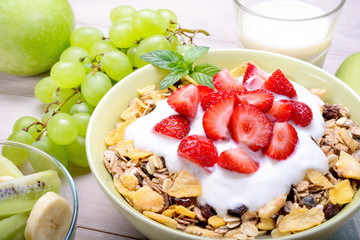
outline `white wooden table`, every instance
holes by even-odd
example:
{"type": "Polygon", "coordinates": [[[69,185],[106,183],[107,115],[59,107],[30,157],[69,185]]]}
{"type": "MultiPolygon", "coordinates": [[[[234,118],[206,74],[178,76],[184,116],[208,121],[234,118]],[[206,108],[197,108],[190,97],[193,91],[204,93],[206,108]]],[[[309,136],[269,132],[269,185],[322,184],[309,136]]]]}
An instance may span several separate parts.
{"type": "MultiPolygon", "coordinates": [[[[69,0],[73,8],[78,26],[89,25],[99,27],[107,37],[110,25],[109,14],[113,7],[126,4],[131,5],[138,10],[145,8],[155,9],[166,8],[173,10],[177,14],[180,25],[186,28],[198,28],[207,30],[212,36],[206,37],[200,34],[195,42],[199,45],[209,46],[213,48],[238,48],[235,30],[234,8],[232,0],[181,0],[135,0],[69,0]]],[[[133,228],[118,212],[102,191],[91,174],[90,170],[83,172],[73,173],[80,201],[77,234],[76,239],[104,239],[108,240],[113,239],[121,240],[130,239],[146,239],[133,228]]],[[[0,140],[4,140],[10,135],[13,123],[20,117],[28,115],[39,118],[45,106],[34,97],[33,90],[36,83],[39,79],[49,75],[49,73],[31,77],[22,77],[12,76],[0,73],[0,140]]],[[[360,51],[360,0],[347,0],[338,24],[334,39],[325,62],[324,69],[330,73],[334,74],[341,63],[350,54],[360,51]]]]}

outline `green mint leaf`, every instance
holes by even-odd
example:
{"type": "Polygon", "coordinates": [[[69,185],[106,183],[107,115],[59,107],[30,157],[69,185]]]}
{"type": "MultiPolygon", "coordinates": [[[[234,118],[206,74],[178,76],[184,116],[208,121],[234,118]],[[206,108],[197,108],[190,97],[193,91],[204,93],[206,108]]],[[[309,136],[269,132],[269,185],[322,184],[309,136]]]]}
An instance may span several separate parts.
{"type": "Polygon", "coordinates": [[[193,47],[187,50],[184,55],[184,58],[183,58],[185,62],[188,67],[189,70],[192,70],[192,65],[195,61],[196,60],[207,52],[208,52],[209,48],[210,47],[200,46],[195,46],[197,47],[193,47]]]}
{"type": "Polygon", "coordinates": [[[176,61],[174,62],[170,62],[167,66],[173,71],[183,70],[187,70],[187,68],[186,64],[182,61],[176,61]]]}
{"type": "MultiPolygon", "coordinates": [[[[174,66],[170,66],[169,67],[170,63],[177,62],[184,62],[183,56],[180,54],[176,52],[169,50],[156,50],[145,54],[140,57],[143,60],[152,64],[153,65],[163,69],[172,70],[178,70],[178,65],[174,66]]],[[[186,68],[181,68],[184,69],[186,68]]]]}
{"type": "Polygon", "coordinates": [[[197,65],[194,69],[194,72],[199,72],[207,75],[213,78],[221,69],[217,67],[214,65],[208,63],[204,63],[204,64],[197,65]]]}
{"type": "Polygon", "coordinates": [[[190,72],[186,69],[185,69],[174,71],[167,75],[161,82],[159,88],[160,90],[163,89],[167,88],[172,85],[178,81],[183,77],[189,73],[190,72]]]}
{"type": "Polygon", "coordinates": [[[204,85],[214,89],[215,88],[213,84],[213,77],[210,76],[206,74],[199,72],[193,72],[190,77],[196,82],[200,85],[204,85]]]}

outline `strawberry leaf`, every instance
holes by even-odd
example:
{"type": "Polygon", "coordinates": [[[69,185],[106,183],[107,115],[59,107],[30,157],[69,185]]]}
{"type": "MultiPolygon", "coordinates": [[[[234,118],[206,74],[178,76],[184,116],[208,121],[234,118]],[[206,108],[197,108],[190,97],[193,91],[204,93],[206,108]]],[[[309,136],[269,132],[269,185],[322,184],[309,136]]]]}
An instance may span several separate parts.
{"type": "Polygon", "coordinates": [[[189,71],[187,70],[176,70],[178,71],[174,71],[167,75],[161,82],[159,88],[160,90],[163,89],[167,88],[175,83],[180,79],[189,73],[189,71]]]}

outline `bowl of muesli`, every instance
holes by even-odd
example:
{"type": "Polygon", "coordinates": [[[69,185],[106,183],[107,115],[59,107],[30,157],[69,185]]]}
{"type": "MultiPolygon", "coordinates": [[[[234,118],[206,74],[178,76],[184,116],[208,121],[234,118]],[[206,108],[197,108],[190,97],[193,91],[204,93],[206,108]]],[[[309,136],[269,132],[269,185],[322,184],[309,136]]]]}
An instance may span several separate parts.
{"type": "Polygon", "coordinates": [[[192,75],[184,77],[177,82],[160,90],[159,83],[170,72],[151,65],[141,68],[118,83],[105,95],[96,108],[89,123],[86,142],[87,154],[92,173],[102,189],[127,220],[149,239],[207,239],[211,238],[246,239],[325,239],[354,216],[360,206],[360,197],[357,184],[360,177],[360,127],[360,112],[356,110],[360,103],[360,97],[350,88],[334,76],[315,66],[290,57],[261,51],[237,49],[211,50],[196,61],[197,65],[212,64],[218,68],[208,86],[199,85],[192,75]]]}

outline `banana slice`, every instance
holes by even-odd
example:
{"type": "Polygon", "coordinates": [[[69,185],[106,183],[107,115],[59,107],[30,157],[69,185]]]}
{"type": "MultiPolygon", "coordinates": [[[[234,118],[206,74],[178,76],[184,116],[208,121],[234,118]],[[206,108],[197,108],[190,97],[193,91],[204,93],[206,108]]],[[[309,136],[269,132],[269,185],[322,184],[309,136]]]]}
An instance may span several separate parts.
{"type": "Polygon", "coordinates": [[[4,182],[9,180],[14,179],[14,177],[7,175],[2,175],[4,176],[0,176],[0,182],[4,182]]]}
{"type": "Polygon", "coordinates": [[[32,210],[28,219],[27,224],[25,230],[25,236],[26,240],[64,240],[70,226],[72,213],[69,205],[65,199],[59,195],[54,192],[49,191],[45,194],[39,198],[32,210]]]}

